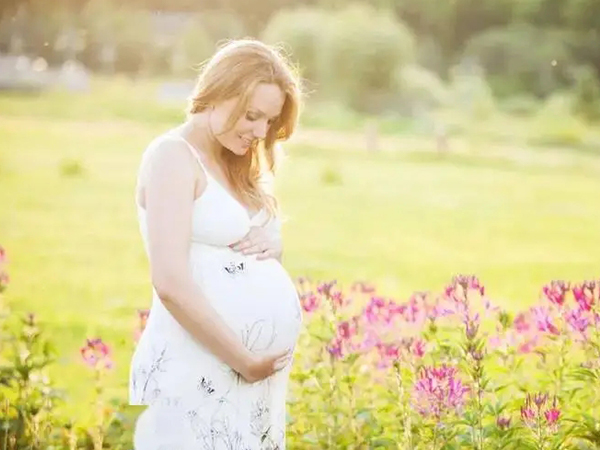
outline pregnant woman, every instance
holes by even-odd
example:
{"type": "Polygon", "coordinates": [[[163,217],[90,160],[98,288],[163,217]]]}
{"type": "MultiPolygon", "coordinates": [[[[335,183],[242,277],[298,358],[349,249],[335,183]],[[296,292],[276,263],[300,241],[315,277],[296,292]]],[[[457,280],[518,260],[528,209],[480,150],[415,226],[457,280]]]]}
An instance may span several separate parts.
{"type": "Polygon", "coordinates": [[[139,172],[136,198],[141,232],[150,263],[153,297],[149,318],[132,358],[129,385],[131,405],[147,405],[137,420],[134,436],[135,450],[260,450],[285,448],[286,391],[293,352],[301,325],[301,312],[295,286],[281,264],[280,223],[277,204],[270,188],[278,141],[288,139],[297,125],[300,95],[299,80],[282,55],[272,48],[255,40],[235,40],[223,46],[203,67],[189,104],[187,121],[152,141],[143,154],[139,172]]]}

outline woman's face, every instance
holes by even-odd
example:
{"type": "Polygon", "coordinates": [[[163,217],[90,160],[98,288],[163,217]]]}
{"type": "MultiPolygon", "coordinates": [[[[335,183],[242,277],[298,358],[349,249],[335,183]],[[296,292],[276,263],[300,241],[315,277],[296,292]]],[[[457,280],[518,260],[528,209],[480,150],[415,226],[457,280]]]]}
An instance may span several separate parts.
{"type": "Polygon", "coordinates": [[[256,140],[264,139],[271,125],[281,113],[286,97],[278,85],[261,83],[256,88],[251,96],[247,110],[242,115],[231,130],[224,131],[228,120],[238,102],[238,97],[216,104],[210,116],[210,125],[216,138],[222,146],[237,155],[243,156],[256,140]]]}

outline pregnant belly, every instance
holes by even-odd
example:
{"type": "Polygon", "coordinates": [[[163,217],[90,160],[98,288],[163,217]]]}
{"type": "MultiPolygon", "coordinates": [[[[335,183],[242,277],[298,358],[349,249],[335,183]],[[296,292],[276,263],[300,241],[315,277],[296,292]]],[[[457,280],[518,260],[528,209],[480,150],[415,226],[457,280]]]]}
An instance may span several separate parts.
{"type": "Polygon", "coordinates": [[[201,247],[192,257],[192,265],[194,278],[207,298],[229,326],[237,333],[248,348],[258,353],[271,353],[294,346],[300,330],[301,320],[301,310],[296,289],[293,282],[283,267],[274,259],[256,260],[254,256],[246,256],[225,248],[201,247]]]}

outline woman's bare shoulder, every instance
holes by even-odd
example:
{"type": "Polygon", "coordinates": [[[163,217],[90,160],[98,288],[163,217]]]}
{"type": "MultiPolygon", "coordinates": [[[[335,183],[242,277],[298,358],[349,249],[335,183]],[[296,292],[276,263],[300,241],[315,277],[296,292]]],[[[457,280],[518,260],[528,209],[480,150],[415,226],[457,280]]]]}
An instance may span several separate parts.
{"type": "Polygon", "coordinates": [[[156,138],[148,145],[144,151],[140,165],[140,179],[145,178],[158,171],[163,173],[172,172],[179,172],[183,176],[191,176],[196,179],[198,178],[198,172],[194,170],[194,166],[195,162],[194,157],[186,143],[175,135],[165,134],[156,138]]]}

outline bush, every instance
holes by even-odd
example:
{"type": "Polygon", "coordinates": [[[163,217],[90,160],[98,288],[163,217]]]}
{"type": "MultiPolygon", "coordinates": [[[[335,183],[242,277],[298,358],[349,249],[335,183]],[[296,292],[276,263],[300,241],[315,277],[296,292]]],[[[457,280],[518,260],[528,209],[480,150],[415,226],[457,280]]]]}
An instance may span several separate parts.
{"type": "Polygon", "coordinates": [[[368,6],[354,3],[339,11],[332,13],[323,45],[323,60],[327,62],[325,88],[347,102],[350,107],[362,111],[378,112],[389,107],[393,108],[398,101],[394,87],[395,70],[412,61],[414,57],[414,39],[407,27],[395,20],[393,16],[385,12],[376,10],[368,6]]]}
{"type": "Polygon", "coordinates": [[[585,123],[579,118],[573,115],[571,111],[573,100],[572,96],[562,93],[557,93],[548,98],[535,118],[529,142],[536,145],[551,145],[576,147],[585,143],[587,138],[588,129],[585,123]]]}
{"type": "Polygon", "coordinates": [[[395,81],[402,96],[403,102],[413,106],[426,107],[435,107],[443,105],[447,103],[449,99],[449,94],[447,86],[442,81],[435,73],[416,65],[403,65],[397,71],[395,81]]]}
{"type": "Polygon", "coordinates": [[[211,41],[215,44],[223,40],[230,39],[243,38],[246,34],[245,26],[239,17],[226,11],[212,10],[203,10],[202,13],[195,17],[193,21],[193,25],[198,28],[202,28],[211,41]]]}
{"type": "Polygon", "coordinates": [[[485,69],[495,93],[502,96],[519,92],[532,93],[539,97],[544,97],[556,90],[569,84],[570,80],[569,72],[573,64],[573,58],[570,52],[568,44],[563,33],[557,31],[540,29],[530,25],[520,24],[500,28],[490,29],[472,38],[467,44],[464,51],[464,57],[473,58],[485,69]]]}
{"type": "Polygon", "coordinates": [[[292,10],[280,10],[273,16],[261,36],[265,42],[276,45],[283,44],[291,50],[292,58],[297,61],[303,77],[314,83],[318,84],[323,81],[322,53],[323,34],[328,25],[326,12],[320,9],[304,7],[292,10]]]}
{"type": "Polygon", "coordinates": [[[575,77],[576,83],[574,90],[574,96],[572,109],[575,114],[588,121],[593,121],[600,118],[600,83],[594,69],[590,67],[582,67],[576,71],[575,77]]]}
{"type": "Polygon", "coordinates": [[[487,82],[483,71],[479,66],[468,61],[465,61],[451,69],[451,75],[450,94],[452,104],[467,114],[472,119],[486,119],[493,115],[496,110],[495,101],[491,88],[487,82]]]}
{"type": "Polygon", "coordinates": [[[532,95],[524,94],[510,96],[500,102],[500,109],[504,112],[510,115],[521,116],[532,116],[537,112],[540,106],[540,101],[532,95]]]}

